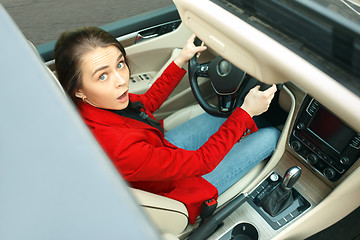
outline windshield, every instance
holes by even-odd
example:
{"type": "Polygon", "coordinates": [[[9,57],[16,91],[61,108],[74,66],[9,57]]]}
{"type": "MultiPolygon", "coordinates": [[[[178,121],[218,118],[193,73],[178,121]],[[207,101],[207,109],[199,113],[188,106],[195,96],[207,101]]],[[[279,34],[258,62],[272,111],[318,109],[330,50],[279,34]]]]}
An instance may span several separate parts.
{"type": "Polygon", "coordinates": [[[296,0],[292,1],[284,0],[211,0],[215,3],[219,5],[288,48],[336,80],[356,94],[360,96],[360,17],[359,12],[360,0],[296,0]]]}
{"type": "MultiPolygon", "coordinates": [[[[338,14],[347,19],[355,23],[356,24],[360,24],[360,0],[316,0],[313,2],[319,5],[319,6],[324,8],[325,11],[329,11],[335,14],[338,14]]],[[[309,2],[311,1],[306,1],[309,2]]]]}

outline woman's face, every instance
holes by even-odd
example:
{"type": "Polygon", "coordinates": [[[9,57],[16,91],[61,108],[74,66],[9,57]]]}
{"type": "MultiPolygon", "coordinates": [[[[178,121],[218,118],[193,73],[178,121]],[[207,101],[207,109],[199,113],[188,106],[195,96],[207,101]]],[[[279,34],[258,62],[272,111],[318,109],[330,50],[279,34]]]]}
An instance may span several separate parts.
{"type": "Polygon", "coordinates": [[[80,62],[82,85],[81,83],[81,88],[76,91],[75,96],[82,99],[85,97],[87,102],[95,107],[109,109],[120,110],[124,109],[128,106],[129,100],[128,89],[129,91],[129,70],[125,62],[125,58],[119,49],[114,46],[110,46],[106,47],[99,47],[90,51],[83,55],[80,62]]]}

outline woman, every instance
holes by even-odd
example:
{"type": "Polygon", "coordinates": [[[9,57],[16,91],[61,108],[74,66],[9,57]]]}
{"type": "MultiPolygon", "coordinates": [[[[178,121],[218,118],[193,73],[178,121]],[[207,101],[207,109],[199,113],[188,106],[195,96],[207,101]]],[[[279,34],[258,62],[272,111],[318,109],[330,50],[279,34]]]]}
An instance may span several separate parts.
{"type": "Polygon", "coordinates": [[[218,189],[221,194],[254,166],[274,152],[279,133],[275,128],[258,129],[252,117],[259,115],[267,110],[276,90],[275,85],[262,93],[257,86],[248,93],[242,106],[236,109],[228,119],[217,118],[204,114],[171,131],[164,133],[161,123],[156,120],[152,113],[157,110],[172,92],[186,72],[182,67],[193,55],[206,49],[204,46],[196,47],[193,43],[195,35],[191,36],[179,55],[144,95],[129,94],[129,81],[130,73],[125,51],[122,45],[108,33],[96,27],[85,27],[72,31],[63,33],[56,42],[55,52],[56,70],[60,82],[78,108],[83,118],[116,167],[131,186],[181,201],[185,204],[188,210],[190,224],[194,222],[200,211],[201,204],[206,200],[217,197],[218,189]]]}

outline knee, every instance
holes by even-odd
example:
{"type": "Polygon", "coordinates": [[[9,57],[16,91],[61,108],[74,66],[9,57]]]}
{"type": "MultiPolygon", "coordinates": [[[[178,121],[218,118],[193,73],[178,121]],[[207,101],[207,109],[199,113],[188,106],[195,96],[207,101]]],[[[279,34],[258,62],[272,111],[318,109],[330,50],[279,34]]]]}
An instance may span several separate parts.
{"type": "Polygon", "coordinates": [[[261,133],[261,141],[270,144],[271,146],[275,145],[275,147],[277,143],[281,134],[281,133],[277,128],[273,127],[268,127],[260,129],[259,128],[259,133],[261,133]]]}

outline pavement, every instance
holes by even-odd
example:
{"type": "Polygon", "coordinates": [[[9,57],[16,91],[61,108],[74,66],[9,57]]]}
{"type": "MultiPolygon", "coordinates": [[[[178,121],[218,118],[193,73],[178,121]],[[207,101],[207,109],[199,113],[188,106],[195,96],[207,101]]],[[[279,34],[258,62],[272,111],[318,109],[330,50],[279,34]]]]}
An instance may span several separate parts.
{"type": "Polygon", "coordinates": [[[172,0],[82,0],[0,0],[0,2],[17,24],[27,39],[31,41],[36,45],[42,44],[57,39],[60,33],[67,30],[86,25],[90,25],[99,26],[142,13],[164,7],[172,4],[172,0]]]}

